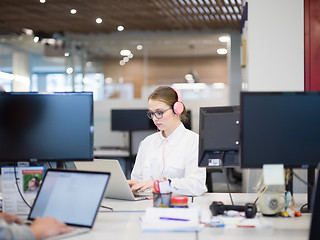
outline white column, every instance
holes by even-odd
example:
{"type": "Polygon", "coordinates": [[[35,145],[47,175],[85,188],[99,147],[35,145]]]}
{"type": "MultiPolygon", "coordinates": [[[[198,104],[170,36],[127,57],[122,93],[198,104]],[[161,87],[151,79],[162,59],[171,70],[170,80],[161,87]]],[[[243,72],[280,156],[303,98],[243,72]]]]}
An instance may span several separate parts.
{"type": "Polygon", "coordinates": [[[240,105],[240,101],[241,81],[241,67],[240,54],[241,36],[240,31],[236,31],[238,32],[230,32],[230,36],[231,40],[228,44],[228,74],[229,96],[229,105],[240,105]]]}
{"type": "Polygon", "coordinates": [[[28,53],[22,52],[14,52],[13,55],[13,73],[14,77],[12,87],[12,91],[20,91],[25,92],[30,91],[30,74],[29,57],[28,53]]]}

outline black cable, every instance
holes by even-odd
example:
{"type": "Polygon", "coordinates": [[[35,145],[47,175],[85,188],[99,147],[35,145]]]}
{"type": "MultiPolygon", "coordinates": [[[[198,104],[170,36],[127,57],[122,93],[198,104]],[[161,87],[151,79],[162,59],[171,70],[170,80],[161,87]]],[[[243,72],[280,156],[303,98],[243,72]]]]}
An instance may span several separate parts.
{"type": "MultiPolygon", "coordinates": [[[[233,199],[232,199],[230,187],[228,178],[226,168],[223,168],[223,172],[225,177],[225,179],[227,186],[229,195],[232,205],[234,205],[233,199]]],[[[221,161],[223,161],[225,156],[225,152],[223,150],[221,157],[221,161]]]]}
{"type": "Polygon", "coordinates": [[[27,202],[23,196],[18,185],[18,179],[16,173],[16,166],[14,166],[14,173],[16,186],[18,190],[20,196],[26,205],[31,209],[31,207],[27,202]]]}
{"type": "Polygon", "coordinates": [[[112,211],[113,211],[113,208],[102,205],[100,205],[100,207],[108,209],[112,211]]]}
{"type": "Polygon", "coordinates": [[[231,192],[228,179],[227,175],[226,170],[227,169],[223,168],[223,173],[224,171],[225,178],[227,185],[229,195],[232,205],[234,205],[233,198],[232,200],[231,192]]]}
{"type": "Polygon", "coordinates": [[[300,212],[303,212],[303,208],[309,205],[307,202],[306,204],[302,205],[300,209],[300,212]]]}
{"type": "Polygon", "coordinates": [[[313,186],[308,183],[299,176],[294,172],[292,171],[294,176],[299,180],[305,184],[305,186],[306,184],[308,188],[312,190],[313,188],[313,186]]]}

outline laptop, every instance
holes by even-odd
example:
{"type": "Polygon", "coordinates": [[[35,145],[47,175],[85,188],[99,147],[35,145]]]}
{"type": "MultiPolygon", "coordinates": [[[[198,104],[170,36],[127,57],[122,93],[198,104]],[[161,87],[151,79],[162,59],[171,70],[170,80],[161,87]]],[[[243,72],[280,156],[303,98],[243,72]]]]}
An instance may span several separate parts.
{"type": "Polygon", "coordinates": [[[125,200],[132,200],[130,201],[150,199],[152,195],[152,189],[144,191],[139,191],[134,194],[131,190],[128,184],[125,176],[120,164],[118,160],[104,159],[96,159],[92,162],[75,162],[75,165],[78,170],[82,170],[107,171],[111,173],[110,181],[107,189],[105,193],[105,197],[108,198],[118,199],[125,200]]]}
{"type": "Polygon", "coordinates": [[[320,239],[320,228],[319,230],[320,222],[320,173],[320,164],[319,164],[316,171],[317,171],[317,178],[313,188],[312,195],[311,212],[312,212],[310,228],[309,236],[309,240],[315,240],[320,239]]]}
{"type": "Polygon", "coordinates": [[[89,232],[92,228],[107,186],[110,178],[110,173],[106,172],[78,171],[74,170],[49,169],[46,173],[33,205],[28,216],[28,220],[31,221],[39,217],[44,217],[49,216],[76,228],[71,232],[53,237],[54,239],[68,235],[74,235],[89,232]]]}

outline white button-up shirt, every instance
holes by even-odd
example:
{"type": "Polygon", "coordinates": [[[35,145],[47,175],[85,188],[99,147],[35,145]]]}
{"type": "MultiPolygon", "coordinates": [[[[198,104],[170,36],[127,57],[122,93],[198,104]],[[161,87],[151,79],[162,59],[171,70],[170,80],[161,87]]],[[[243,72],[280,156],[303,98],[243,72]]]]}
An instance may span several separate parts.
{"type": "Polygon", "coordinates": [[[182,195],[199,196],[208,190],[205,185],[206,175],[206,168],[198,168],[198,146],[199,138],[198,134],[185,128],[182,123],[165,139],[161,133],[161,132],[154,133],[144,139],[140,144],[133,170],[131,174],[131,179],[135,179],[139,181],[145,181],[151,178],[156,179],[165,177],[170,179],[173,194],[182,195]]]}

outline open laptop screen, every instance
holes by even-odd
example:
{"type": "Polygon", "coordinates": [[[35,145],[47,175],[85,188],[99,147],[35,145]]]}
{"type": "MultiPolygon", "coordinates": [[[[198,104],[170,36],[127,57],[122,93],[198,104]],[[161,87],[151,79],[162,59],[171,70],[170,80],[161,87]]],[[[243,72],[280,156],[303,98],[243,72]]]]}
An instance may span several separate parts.
{"type": "Polygon", "coordinates": [[[53,217],[67,224],[77,226],[92,227],[107,185],[108,181],[110,177],[110,173],[100,172],[77,171],[63,170],[49,169],[46,174],[33,206],[28,216],[28,220],[33,220],[37,217],[44,217],[48,216],[53,217]]]}

